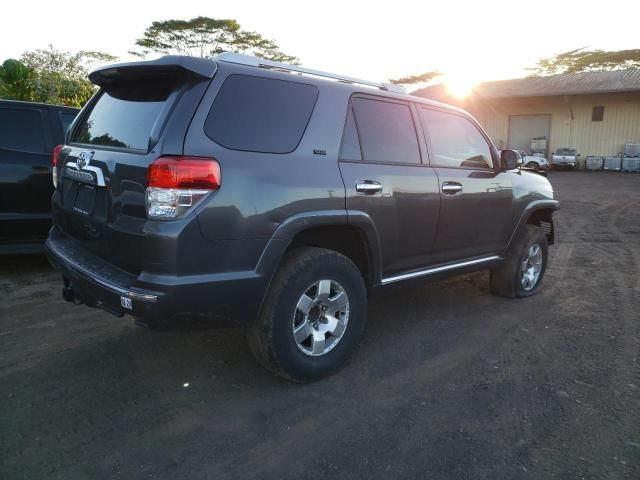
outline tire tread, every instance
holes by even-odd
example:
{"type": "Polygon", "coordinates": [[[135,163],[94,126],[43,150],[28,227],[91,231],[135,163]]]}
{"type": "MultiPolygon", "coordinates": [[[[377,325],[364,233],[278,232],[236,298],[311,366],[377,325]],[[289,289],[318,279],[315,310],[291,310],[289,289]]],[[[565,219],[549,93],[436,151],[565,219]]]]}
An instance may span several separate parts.
{"type": "Polygon", "coordinates": [[[278,351],[274,348],[273,333],[273,320],[282,300],[282,295],[293,278],[312,267],[316,262],[339,262],[346,268],[356,272],[362,283],[362,288],[366,291],[361,273],[355,264],[349,259],[340,253],[330,250],[317,247],[300,247],[292,250],[286,254],[271,283],[261,311],[256,320],[248,329],[247,336],[250,349],[260,364],[268,370],[293,382],[303,382],[309,379],[293,376],[284,366],[278,351]]]}

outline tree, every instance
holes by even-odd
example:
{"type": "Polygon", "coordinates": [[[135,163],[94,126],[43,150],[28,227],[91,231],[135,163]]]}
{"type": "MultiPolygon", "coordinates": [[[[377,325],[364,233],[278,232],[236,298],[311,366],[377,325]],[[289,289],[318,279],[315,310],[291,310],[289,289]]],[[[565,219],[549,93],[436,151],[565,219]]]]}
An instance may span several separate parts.
{"type": "Polygon", "coordinates": [[[593,50],[585,50],[585,48],[580,48],[555,55],[551,57],[538,60],[536,66],[528,69],[532,71],[534,75],[540,76],[567,73],[571,74],[599,70],[615,70],[633,68],[640,68],[640,49],[635,49],[615,51],[593,50]]]}
{"type": "Polygon", "coordinates": [[[129,52],[139,56],[147,56],[151,53],[188,55],[206,58],[225,52],[235,52],[255,55],[266,59],[291,63],[297,63],[298,59],[282,52],[274,41],[265,38],[257,32],[242,31],[239,22],[232,19],[216,19],[208,17],[197,17],[190,20],[170,20],[153,22],[145,31],[142,38],[136,39],[136,46],[143,47],[141,51],[129,52]]]}
{"type": "Polygon", "coordinates": [[[48,49],[41,49],[25,52],[21,57],[21,61],[10,59],[4,62],[0,71],[0,96],[3,98],[82,107],[95,92],[95,88],[87,77],[88,72],[90,67],[97,62],[113,61],[117,58],[103,52],[83,51],[74,54],[57,50],[50,45],[48,49]]]}
{"type": "Polygon", "coordinates": [[[6,59],[0,67],[0,98],[27,101],[32,100],[33,94],[33,86],[32,81],[35,76],[35,72],[18,60],[12,59],[6,59]]]}
{"type": "Polygon", "coordinates": [[[21,57],[21,61],[27,66],[41,73],[46,73],[57,74],[68,79],[86,79],[88,72],[92,65],[99,63],[113,62],[118,58],[103,52],[81,50],[75,54],[58,50],[49,44],[48,49],[39,49],[25,52],[21,57]]]}
{"type": "Polygon", "coordinates": [[[390,82],[394,84],[401,85],[409,85],[426,82],[430,81],[442,75],[442,73],[436,70],[431,71],[416,75],[404,77],[396,79],[391,79],[390,82]]]}

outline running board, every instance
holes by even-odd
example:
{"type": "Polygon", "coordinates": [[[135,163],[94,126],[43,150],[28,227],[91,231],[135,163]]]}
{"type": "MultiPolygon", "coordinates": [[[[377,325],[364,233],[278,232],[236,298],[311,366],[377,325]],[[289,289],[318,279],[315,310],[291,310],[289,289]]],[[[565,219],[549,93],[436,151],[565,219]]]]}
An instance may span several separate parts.
{"type": "Polygon", "coordinates": [[[433,274],[480,264],[493,261],[499,260],[502,258],[498,256],[492,256],[451,264],[410,272],[382,279],[381,284],[384,285],[400,281],[429,275],[433,274]]]}

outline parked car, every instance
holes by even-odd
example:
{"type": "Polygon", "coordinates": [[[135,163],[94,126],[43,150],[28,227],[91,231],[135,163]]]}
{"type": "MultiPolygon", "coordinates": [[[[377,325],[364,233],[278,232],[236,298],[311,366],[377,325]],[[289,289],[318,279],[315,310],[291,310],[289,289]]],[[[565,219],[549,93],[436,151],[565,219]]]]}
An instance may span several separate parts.
{"type": "Polygon", "coordinates": [[[546,158],[534,155],[530,155],[524,151],[520,151],[522,158],[522,162],[525,167],[535,170],[548,170],[550,165],[546,158]]]}
{"type": "Polygon", "coordinates": [[[575,168],[577,164],[577,158],[579,155],[576,149],[570,148],[559,148],[552,156],[552,166],[554,167],[563,168],[568,167],[575,168]]]}
{"type": "Polygon", "coordinates": [[[248,325],[248,341],[257,359],[267,368],[294,381],[309,381],[334,372],[352,352],[363,333],[368,299],[375,288],[414,279],[428,279],[475,270],[491,269],[491,291],[507,297],[525,297],[538,292],[546,269],[548,245],[554,242],[552,213],[558,206],[547,178],[517,168],[517,151],[504,150],[500,156],[479,124],[463,110],[398,92],[395,87],[277,63],[237,54],[222,54],[214,60],[178,56],[102,67],[88,76],[100,89],[75,121],[57,166],[58,187],[53,197],[54,225],[46,245],[52,263],[63,275],[65,299],[120,314],[130,314],[149,326],[191,320],[248,325]]]}
{"type": "Polygon", "coordinates": [[[79,109],[35,103],[0,100],[0,254],[9,254],[43,252],[44,243],[51,225],[52,168],[52,160],[55,146],[64,143],[65,132],[79,111],[79,109]]]}

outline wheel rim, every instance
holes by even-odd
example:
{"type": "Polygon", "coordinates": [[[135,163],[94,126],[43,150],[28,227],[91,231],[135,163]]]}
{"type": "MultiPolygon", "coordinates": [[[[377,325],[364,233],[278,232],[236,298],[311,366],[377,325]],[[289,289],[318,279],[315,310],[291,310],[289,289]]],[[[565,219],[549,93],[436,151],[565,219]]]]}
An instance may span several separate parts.
{"type": "Polygon", "coordinates": [[[349,318],[349,301],[347,293],[340,283],[334,280],[323,279],[316,282],[306,289],[297,302],[292,323],[292,331],[294,340],[298,348],[308,356],[321,356],[334,349],[344,335],[349,318]]]}
{"type": "Polygon", "coordinates": [[[543,258],[541,246],[537,243],[530,246],[525,257],[522,262],[521,269],[521,285],[525,291],[530,291],[537,285],[542,269],[543,258]]]}
{"type": "Polygon", "coordinates": [[[534,162],[530,162],[527,166],[530,168],[537,170],[538,168],[538,164],[534,162]]]}

